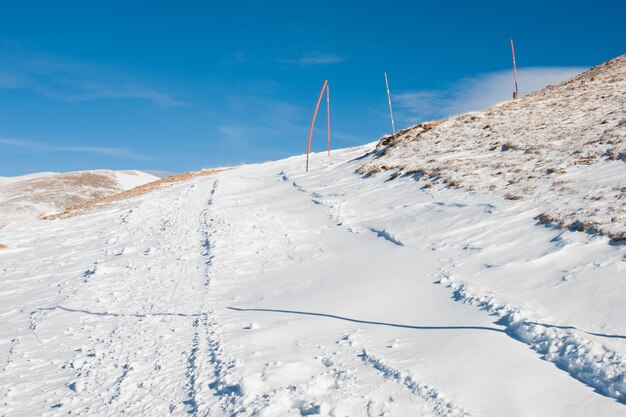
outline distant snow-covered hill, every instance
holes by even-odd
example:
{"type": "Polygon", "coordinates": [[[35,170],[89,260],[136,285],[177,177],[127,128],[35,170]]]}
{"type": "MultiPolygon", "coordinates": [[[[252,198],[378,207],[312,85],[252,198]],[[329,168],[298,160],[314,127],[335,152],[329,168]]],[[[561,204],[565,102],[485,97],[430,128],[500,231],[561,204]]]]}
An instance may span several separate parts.
{"type": "Polygon", "coordinates": [[[92,170],[64,173],[54,173],[48,172],[31,174],[14,177],[0,177],[0,226],[16,220],[33,218],[47,213],[61,211],[84,201],[122,191],[156,180],[158,177],[141,171],[131,170],[120,171],[104,170],[92,170]]]}

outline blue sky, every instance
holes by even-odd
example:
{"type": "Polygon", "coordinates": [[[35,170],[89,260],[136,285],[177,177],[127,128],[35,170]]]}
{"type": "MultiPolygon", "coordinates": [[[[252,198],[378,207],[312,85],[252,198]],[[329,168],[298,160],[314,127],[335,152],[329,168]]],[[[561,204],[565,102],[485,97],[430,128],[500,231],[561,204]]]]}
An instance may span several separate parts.
{"type": "MultiPolygon", "coordinates": [[[[263,161],[303,153],[315,100],[325,78],[330,82],[334,147],[344,147],[370,142],[390,132],[383,72],[388,71],[397,128],[482,107],[509,98],[513,89],[509,38],[514,37],[523,93],[560,80],[626,52],[625,0],[587,2],[568,1],[480,2],[392,1],[380,2],[332,1],[300,2],[256,1],[204,2],[116,1],[4,2],[0,9],[0,177],[40,171],[66,171],[101,168],[122,169],[156,169],[177,172],[201,168],[263,161]]],[[[314,137],[313,149],[320,150],[326,145],[322,122],[314,137]]]]}

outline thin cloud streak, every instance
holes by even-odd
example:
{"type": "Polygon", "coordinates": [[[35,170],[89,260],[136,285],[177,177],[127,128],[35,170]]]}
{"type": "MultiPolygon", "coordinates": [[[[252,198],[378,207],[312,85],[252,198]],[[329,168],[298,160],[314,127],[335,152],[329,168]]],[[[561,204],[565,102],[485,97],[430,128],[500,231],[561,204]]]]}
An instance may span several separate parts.
{"type": "Polygon", "coordinates": [[[19,77],[15,74],[10,73],[6,71],[0,71],[0,89],[10,89],[19,88],[21,84],[19,77]]]}
{"type": "MultiPolygon", "coordinates": [[[[488,73],[474,77],[464,79],[454,84],[447,90],[408,91],[392,95],[397,120],[406,125],[427,120],[437,119],[466,112],[481,110],[497,103],[511,99],[514,88],[512,71],[507,70],[488,73]]],[[[519,83],[521,96],[531,93],[547,86],[570,78],[588,69],[584,67],[538,67],[534,68],[523,68],[518,70],[519,83]]]]}
{"type": "Polygon", "coordinates": [[[33,91],[37,94],[63,101],[83,101],[129,99],[144,100],[151,102],[163,107],[180,107],[186,104],[169,95],[150,87],[144,86],[124,76],[118,75],[103,67],[66,58],[23,51],[3,51],[4,69],[0,70],[0,89],[25,89],[33,91]]]}
{"type": "Polygon", "coordinates": [[[334,130],[331,134],[331,141],[335,140],[345,144],[351,146],[361,145],[371,140],[358,135],[353,134],[334,130]]]}
{"type": "Polygon", "coordinates": [[[296,138],[303,136],[306,140],[306,113],[299,107],[291,103],[247,94],[241,95],[231,95],[226,101],[223,120],[216,128],[217,135],[221,147],[232,149],[236,148],[243,155],[248,158],[253,155],[265,158],[272,155],[272,150],[287,149],[296,138]],[[267,143],[273,143],[272,147],[268,148],[267,143]]]}
{"type": "Polygon", "coordinates": [[[277,62],[284,64],[300,66],[311,66],[330,65],[339,63],[345,60],[344,58],[338,55],[330,53],[308,52],[296,58],[286,59],[277,59],[277,62]]]}
{"type": "MultiPolygon", "coordinates": [[[[235,148],[248,158],[252,156],[259,158],[277,157],[275,151],[286,151],[284,156],[306,152],[307,138],[312,115],[310,107],[304,108],[289,102],[266,98],[251,94],[232,95],[227,99],[224,114],[228,115],[215,129],[221,145],[230,148],[235,148]],[[293,149],[293,144],[300,144],[300,148],[293,149]],[[268,143],[273,144],[269,148],[268,143]]],[[[357,135],[336,129],[332,126],[331,139],[333,148],[339,146],[353,146],[365,143],[369,140],[357,135]]],[[[312,149],[325,149],[327,142],[325,113],[318,116],[312,139],[312,149]]]]}
{"type": "Polygon", "coordinates": [[[68,146],[55,146],[37,142],[28,141],[5,138],[0,138],[0,145],[19,147],[33,150],[39,152],[57,152],[80,153],[91,153],[111,156],[129,159],[144,160],[156,160],[158,158],[141,154],[133,151],[127,148],[105,147],[68,146]]]}
{"type": "Polygon", "coordinates": [[[163,107],[178,107],[186,105],[184,103],[153,89],[129,85],[121,85],[117,86],[100,84],[92,81],[82,81],[74,83],[73,87],[79,91],[73,93],[57,95],[57,97],[66,101],[88,101],[102,99],[133,99],[150,101],[163,107]]]}

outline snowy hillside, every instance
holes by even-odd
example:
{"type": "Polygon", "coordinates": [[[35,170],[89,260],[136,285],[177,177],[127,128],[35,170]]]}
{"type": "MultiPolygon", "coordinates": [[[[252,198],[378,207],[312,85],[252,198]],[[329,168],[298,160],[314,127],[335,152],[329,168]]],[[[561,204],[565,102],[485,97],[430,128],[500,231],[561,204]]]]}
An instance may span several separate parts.
{"type": "Polygon", "coordinates": [[[38,173],[15,177],[0,177],[0,226],[16,220],[35,217],[50,212],[57,212],[85,201],[132,188],[159,179],[155,176],[141,171],[127,171],[93,170],[64,173],[38,173]]]}
{"type": "Polygon", "coordinates": [[[626,246],[621,237],[626,173],[621,153],[624,145],[623,81],[606,74],[623,71],[624,56],[583,76],[517,101],[445,121],[420,136],[418,127],[376,144],[311,156],[310,172],[304,172],[304,156],[194,175],[162,187],[51,216],[56,220],[25,219],[0,229],[0,276],[0,415],[5,416],[268,416],[603,417],[626,416],[626,246]],[[536,220],[541,213],[569,223],[571,218],[597,223],[603,233],[585,233],[536,220]]]}
{"type": "Polygon", "coordinates": [[[622,55],[569,80],[546,88],[518,100],[498,104],[484,111],[465,114],[438,122],[423,124],[399,132],[396,136],[387,138],[378,145],[376,157],[359,168],[361,173],[373,173],[390,170],[398,175],[416,174],[439,179],[449,184],[472,191],[491,190],[510,200],[522,199],[535,201],[540,220],[582,230],[592,229],[607,234],[617,240],[626,239],[626,186],[624,179],[626,156],[626,55],[622,55]]]}

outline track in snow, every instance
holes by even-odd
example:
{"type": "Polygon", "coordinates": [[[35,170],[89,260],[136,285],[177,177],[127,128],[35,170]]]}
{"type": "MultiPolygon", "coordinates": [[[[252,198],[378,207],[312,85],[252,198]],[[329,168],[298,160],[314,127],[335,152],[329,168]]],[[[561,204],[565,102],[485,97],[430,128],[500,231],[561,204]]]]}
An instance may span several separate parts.
{"type": "MultiPolygon", "coordinates": [[[[450,289],[433,282],[450,275],[456,284],[519,261],[498,257],[490,237],[524,222],[505,214],[516,209],[503,203],[465,196],[454,190],[420,190],[403,180],[364,179],[352,174],[360,150],[351,150],[316,173],[302,174],[297,159],[238,168],[211,178],[200,178],[77,218],[42,224],[39,228],[7,229],[16,245],[2,255],[1,317],[7,324],[2,327],[2,415],[147,415],[240,416],[284,415],[385,416],[414,415],[443,417],[521,415],[545,416],[574,415],[613,416],[623,411],[624,406],[594,392],[509,335],[510,326],[479,309],[453,300],[450,289]],[[492,266],[476,265],[493,256],[492,266]]],[[[484,289],[478,280],[460,301],[474,302],[484,289]]],[[[594,344],[602,334],[620,336],[619,332],[578,325],[591,331],[594,344]]],[[[619,352],[621,337],[607,338],[606,346],[619,352]]],[[[550,321],[559,332],[578,332],[557,321],[550,321]]],[[[513,290],[492,286],[505,299],[513,290]]],[[[547,246],[556,253],[563,249],[550,242],[547,246]]],[[[543,253],[531,253],[528,259],[542,259],[543,253]]],[[[603,255],[604,248],[587,246],[603,255]]],[[[593,373],[607,382],[611,376],[593,373]]]]}
{"type": "MultiPolygon", "coordinates": [[[[573,326],[563,326],[537,322],[525,317],[538,315],[511,306],[498,304],[492,297],[476,295],[463,284],[459,284],[448,278],[450,273],[443,272],[444,277],[434,283],[443,283],[454,290],[453,297],[456,301],[476,305],[487,312],[500,318],[498,324],[505,326],[506,331],[496,329],[527,345],[541,354],[543,359],[552,362],[578,380],[594,388],[598,393],[615,399],[626,405],[626,360],[624,356],[600,343],[583,338],[579,334],[584,333],[602,338],[626,339],[623,335],[612,335],[596,332],[583,332],[573,326]]],[[[364,224],[360,219],[355,222],[347,222],[342,209],[343,203],[337,196],[344,197],[331,191],[327,197],[319,192],[310,192],[294,180],[292,186],[302,193],[309,194],[312,202],[325,208],[328,216],[340,226],[348,227],[349,231],[367,230],[397,246],[406,246],[389,231],[364,224]]],[[[467,204],[439,202],[435,205],[442,207],[465,208],[467,204]]],[[[491,214],[496,206],[484,204],[486,214],[491,214]]],[[[290,181],[289,175],[282,171],[278,174],[283,181],[290,181]]],[[[356,320],[339,317],[341,319],[354,321],[356,320]]],[[[299,314],[312,314],[299,312],[299,314]]]]}

